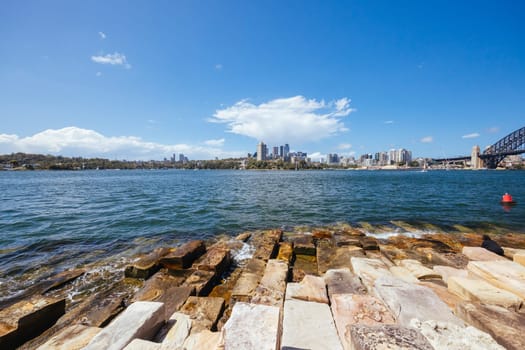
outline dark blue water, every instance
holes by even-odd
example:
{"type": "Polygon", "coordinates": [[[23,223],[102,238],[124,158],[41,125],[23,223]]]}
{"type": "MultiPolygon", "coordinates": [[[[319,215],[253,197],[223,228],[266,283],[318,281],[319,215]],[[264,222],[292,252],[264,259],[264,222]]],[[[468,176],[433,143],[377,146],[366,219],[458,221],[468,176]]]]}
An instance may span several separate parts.
{"type": "Polygon", "coordinates": [[[245,230],[302,225],[323,225],[337,222],[387,224],[393,221],[403,221],[417,225],[431,224],[446,232],[458,224],[480,231],[507,230],[525,233],[525,171],[430,171],[425,173],[413,171],[320,171],[316,172],[238,171],[182,171],[172,170],[138,171],[41,172],[0,172],[0,287],[13,278],[46,268],[49,272],[87,263],[118,253],[130,254],[149,250],[155,245],[193,238],[209,238],[220,233],[235,234],[245,230]],[[511,193],[520,204],[506,212],[498,202],[505,191],[511,193]]]}

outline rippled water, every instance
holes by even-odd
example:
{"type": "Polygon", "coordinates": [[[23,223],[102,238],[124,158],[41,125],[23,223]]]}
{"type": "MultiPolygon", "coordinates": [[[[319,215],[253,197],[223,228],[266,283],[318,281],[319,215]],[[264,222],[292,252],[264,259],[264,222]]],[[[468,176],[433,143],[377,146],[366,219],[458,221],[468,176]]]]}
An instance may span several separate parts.
{"type": "Polygon", "coordinates": [[[32,273],[39,276],[81,264],[89,263],[117,254],[128,256],[140,251],[147,251],[164,242],[194,238],[209,238],[220,233],[234,234],[244,230],[301,225],[320,225],[338,222],[384,224],[397,220],[423,226],[431,224],[446,232],[457,224],[484,231],[510,230],[525,233],[525,171],[430,171],[425,173],[413,171],[312,171],[305,172],[251,171],[186,171],[176,170],[138,171],[40,172],[0,172],[0,293],[4,284],[17,278],[29,279],[32,273]],[[509,192],[521,203],[507,211],[498,202],[503,192],[509,192]]]}

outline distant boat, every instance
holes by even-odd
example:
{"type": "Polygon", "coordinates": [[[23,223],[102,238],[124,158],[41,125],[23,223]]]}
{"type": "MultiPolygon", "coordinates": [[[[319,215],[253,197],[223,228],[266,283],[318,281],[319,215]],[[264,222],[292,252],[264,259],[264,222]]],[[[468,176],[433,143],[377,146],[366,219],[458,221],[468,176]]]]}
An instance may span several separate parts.
{"type": "Polygon", "coordinates": [[[426,161],[425,161],[422,169],[421,172],[427,172],[428,170],[426,161]]]}

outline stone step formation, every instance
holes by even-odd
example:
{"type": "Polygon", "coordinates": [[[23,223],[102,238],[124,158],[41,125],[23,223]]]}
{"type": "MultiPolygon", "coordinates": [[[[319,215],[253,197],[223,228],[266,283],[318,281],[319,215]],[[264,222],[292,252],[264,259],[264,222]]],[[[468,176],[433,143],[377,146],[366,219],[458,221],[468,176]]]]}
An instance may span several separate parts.
{"type": "Polygon", "coordinates": [[[298,227],[292,232],[268,230],[243,233],[235,238],[224,237],[213,242],[191,241],[176,247],[159,248],[141,257],[125,268],[122,280],[112,281],[70,308],[60,290],[82,274],[78,272],[55,286],[51,296],[48,288],[39,288],[21,300],[13,300],[0,311],[0,349],[45,349],[284,349],[525,349],[525,313],[523,309],[525,294],[525,237],[509,234],[493,237],[497,241],[510,245],[503,258],[480,247],[482,235],[469,232],[424,235],[418,238],[399,236],[381,239],[366,234],[364,228],[341,224],[335,226],[319,228],[298,227]],[[240,251],[245,252],[242,259],[236,257],[240,251]]]}

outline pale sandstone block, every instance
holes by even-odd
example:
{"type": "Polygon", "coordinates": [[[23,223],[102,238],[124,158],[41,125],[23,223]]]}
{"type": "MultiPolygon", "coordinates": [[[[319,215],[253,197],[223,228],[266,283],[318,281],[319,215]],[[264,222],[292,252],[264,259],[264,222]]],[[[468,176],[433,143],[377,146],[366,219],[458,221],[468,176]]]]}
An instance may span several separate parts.
{"type": "Polygon", "coordinates": [[[457,269],[453,267],[447,266],[437,265],[432,268],[434,269],[435,273],[439,274],[445,283],[447,283],[448,279],[453,276],[464,277],[468,277],[468,271],[463,269],[457,269]]]}
{"type": "Polygon", "coordinates": [[[121,350],[135,338],[150,339],[153,337],[164,322],[164,304],[156,302],[134,302],[107,326],[94,337],[84,350],[121,350]]]}
{"type": "Polygon", "coordinates": [[[521,253],[516,253],[513,257],[513,261],[523,266],[525,266],[525,252],[519,252],[521,253]]]}
{"type": "Polygon", "coordinates": [[[270,259],[266,266],[264,274],[259,285],[256,289],[254,295],[251,300],[254,303],[276,306],[281,306],[283,302],[286,288],[286,283],[288,272],[288,265],[284,260],[270,259]]]}
{"type": "Polygon", "coordinates": [[[350,336],[352,340],[353,350],[384,350],[434,350],[433,348],[423,335],[416,330],[411,328],[394,325],[381,325],[377,326],[355,325],[350,328],[350,336]]]}
{"type": "Polygon", "coordinates": [[[419,282],[418,278],[413,275],[409,270],[404,267],[400,266],[391,266],[389,270],[394,276],[408,283],[417,283],[419,282]]]}
{"type": "Polygon", "coordinates": [[[189,334],[192,326],[192,322],[189,316],[183,313],[177,312],[172,315],[168,321],[168,323],[173,323],[172,327],[169,330],[163,340],[161,345],[161,349],[164,350],[176,349],[181,346],[182,346],[189,334]]]}
{"type": "Polygon", "coordinates": [[[161,348],[161,344],[153,342],[147,340],[139,339],[138,338],[133,340],[122,350],[158,350],[161,348]]]}
{"type": "Polygon", "coordinates": [[[280,317],[280,311],[279,307],[238,302],[234,306],[230,317],[222,329],[225,349],[240,349],[247,350],[251,349],[258,350],[275,350],[279,341],[280,317]]]}
{"type": "Polygon", "coordinates": [[[329,306],[326,304],[292,299],[290,300],[285,300],[284,307],[283,325],[281,343],[281,350],[287,347],[292,348],[318,350],[323,350],[327,349],[336,350],[343,349],[339,339],[329,306]]]}
{"type": "Polygon", "coordinates": [[[81,325],[73,325],[64,329],[52,337],[45,343],[38,348],[38,350],[79,350],[83,348],[92,340],[95,335],[99,333],[102,329],[98,327],[93,327],[81,325]]]}
{"type": "Polygon", "coordinates": [[[467,270],[475,275],[484,279],[488,282],[497,287],[508,291],[517,295],[522,299],[525,299],[525,266],[523,266],[511,261],[506,260],[504,261],[471,261],[467,266],[467,270]]]}
{"type": "Polygon", "coordinates": [[[296,299],[308,301],[312,301],[322,303],[328,303],[328,298],[326,290],[326,286],[323,278],[315,276],[310,275],[306,275],[300,283],[288,283],[286,291],[286,299],[296,299]]]}
{"type": "Polygon", "coordinates": [[[203,330],[197,333],[192,333],[186,340],[182,348],[184,350],[218,350],[220,345],[221,339],[221,332],[212,332],[208,330],[203,330]]]}
{"type": "Polygon", "coordinates": [[[442,278],[441,276],[431,269],[426,267],[420,262],[416,260],[410,259],[404,259],[399,262],[399,266],[406,268],[411,273],[418,279],[442,278]]]}
{"type": "Polygon", "coordinates": [[[362,282],[369,292],[373,292],[374,283],[376,279],[382,276],[393,276],[389,270],[387,265],[379,259],[361,258],[352,257],[351,262],[352,268],[355,274],[358,275],[362,282]]]}
{"type": "Polygon", "coordinates": [[[480,247],[470,247],[466,246],[462,248],[462,253],[468,257],[472,261],[507,261],[507,259],[488,250],[484,248],[480,247]]]}
{"type": "Polygon", "coordinates": [[[348,268],[344,268],[340,269],[333,269],[329,270],[325,273],[324,278],[326,284],[329,297],[331,300],[332,295],[339,294],[366,294],[366,289],[361,282],[358,276],[354,275],[348,268]]]}
{"type": "Polygon", "coordinates": [[[462,277],[450,277],[448,281],[448,290],[467,301],[480,302],[484,304],[498,305],[503,307],[519,309],[522,302],[520,298],[514,294],[496,287],[481,279],[473,279],[462,277]]]}

